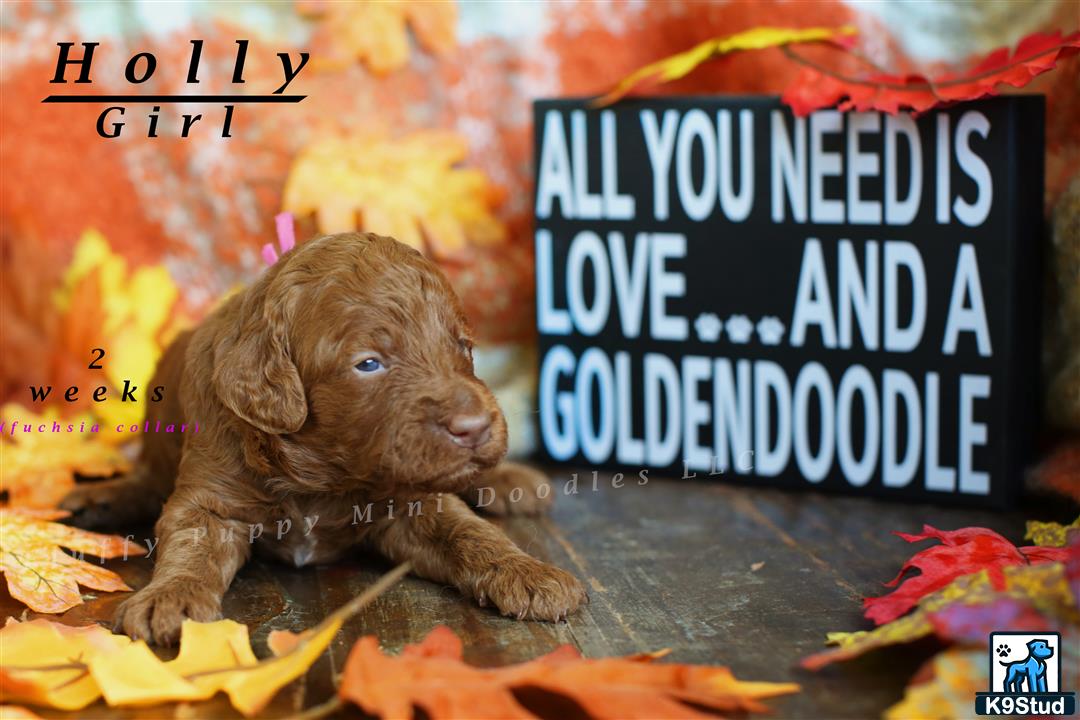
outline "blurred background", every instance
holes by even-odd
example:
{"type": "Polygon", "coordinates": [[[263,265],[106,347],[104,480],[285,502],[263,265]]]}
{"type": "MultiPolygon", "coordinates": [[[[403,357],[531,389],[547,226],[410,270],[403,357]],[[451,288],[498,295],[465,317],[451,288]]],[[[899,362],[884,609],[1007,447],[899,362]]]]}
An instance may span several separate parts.
{"type": "MultiPolygon", "coordinates": [[[[513,452],[520,455],[532,446],[533,311],[531,101],[540,97],[599,94],[633,69],[707,39],[763,25],[857,26],[860,51],[897,72],[946,70],[1037,30],[1074,30],[1080,23],[1075,0],[983,2],[645,2],[299,2],[5,2],[2,7],[0,182],[3,378],[0,401],[8,403],[3,419],[26,410],[29,384],[95,387],[103,372],[87,369],[92,346],[115,350],[102,362],[108,385],[146,385],[160,350],[178,330],[196,322],[229,292],[253,279],[265,265],[259,249],[275,239],[274,215],[286,209],[296,216],[299,241],[319,232],[359,229],[394,235],[438,260],[463,298],[480,339],[479,370],[496,389],[512,424],[513,452]],[[41,104],[52,92],[132,93],[123,66],[138,51],[154,52],[158,69],[138,93],[184,93],[192,39],[203,39],[199,93],[267,93],[282,84],[278,52],[311,52],[311,61],[287,91],[308,96],[299,104],[237,106],[229,139],[221,139],[221,106],[164,106],[155,138],[147,138],[146,106],[129,106],[120,138],[103,140],[94,130],[102,106],[41,104]],[[49,85],[57,64],[57,42],[97,41],[90,86],[49,85]],[[244,86],[230,85],[239,39],[249,39],[244,86]],[[181,112],[203,112],[187,139],[178,137],[181,112]]],[[[1080,68],[1075,57],[1027,89],[1048,94],[1047,206],[1052,205],[1080,164],[1080,68]]],[[[657,93],[780,93],[798,71],[777,49],[715,60],[683,80],[655,89],[657,93]]],[[[77,403],[55,403],[50,413],[111,421],[140,421],[142,407],[112,402],[93,404],[85,391],[77,403]]]]}

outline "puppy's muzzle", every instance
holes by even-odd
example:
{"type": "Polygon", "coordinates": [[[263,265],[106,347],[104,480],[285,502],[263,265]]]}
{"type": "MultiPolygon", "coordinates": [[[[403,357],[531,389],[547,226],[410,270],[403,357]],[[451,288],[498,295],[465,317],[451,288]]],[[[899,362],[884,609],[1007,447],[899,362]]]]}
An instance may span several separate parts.
{"type": "Polygon", "coordinates": [[[466,383],[461,383],[454,390],[443,407],[443,411],[435,422],[440,432],[456,446],[469,450],[477,450],[486,444],[492,437],[494,423],[496,419],[490,406],[479,390],[466,383]]]}
{"type": "Polygon", "coordinates": [[[452,442],[462,447],[470,449],[477,449],[491,438],[492,419],[489,413],[477,413],[475,414],[458,414],[453,416],[443,425],[443,429],[448,433],[452,442]]]}

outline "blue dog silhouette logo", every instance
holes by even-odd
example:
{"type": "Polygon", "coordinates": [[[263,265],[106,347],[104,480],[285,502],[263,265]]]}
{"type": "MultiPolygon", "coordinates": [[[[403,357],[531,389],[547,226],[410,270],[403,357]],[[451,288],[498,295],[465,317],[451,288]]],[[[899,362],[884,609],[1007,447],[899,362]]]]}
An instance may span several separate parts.
{"type": "MultiPolygon", "coordinates": [[[[1009,662],[998,662],[1007,669],[1001,691],[1008,693],[1046,693],[1048,689],[1047,680],[1048,660],[1054,656],[1054,650],[1046,639],[1033,639],[1026,643],[1027,655],[1022,659],[1009,662]]],[[[1002,647],[1007,654],[1008,648],[1002,645],[998,651],[999,656],[1003,654],[1002,647]]]]}
{"type": "Polygon", "coordinates": [[[988,645],[990,674],[988,691],[975,693],[975,713],[980,716],[1065,717],[1074,714],[1076,709],[1075,692],[1064,690],[1061,685],[1062,675],[1061,634],[1053,631],[1007,631],[991,631],[988,645]]]}

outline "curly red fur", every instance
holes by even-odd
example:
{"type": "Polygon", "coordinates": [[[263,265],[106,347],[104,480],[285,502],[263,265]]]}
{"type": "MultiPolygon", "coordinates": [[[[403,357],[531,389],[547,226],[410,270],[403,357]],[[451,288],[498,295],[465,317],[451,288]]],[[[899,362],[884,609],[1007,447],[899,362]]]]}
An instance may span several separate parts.
{"type": "MultiPolygon", "coordinates": [[[[130,523],[160,515],[155,530],[160,541],[152,581],[121,605],[116,622],[129,634],[156,642],[174,642],[185,617],[207,622],[219,616],[222,596],[254,547],[294,564],[329,562],[356,545],[370,548],[396,561],[411,560],[419,575],[451,584],[482,603],[492,601],[505,615],[557,621],[587,599],[582,585],[568,573],[528,556],[456,496],[490,479],[502,512],[513,512],[504,499],[512,487],[535,488],[536,472],[501,461],[506,451],[506,423],[490,390],[473,373],[470,332],[458,299],[435,264],[394,239],[367,234],[342,234],[317,238],[287,254],[249,288],[229,299],[196,329],[181,336],[165,351],[151,385],[165,385],[166,401],[149,406],[147,420],[176,423],[198,420],[199,434],[148,435],[137,467],[129,476],[78,488],[64,503],[82,525],[130,523]],[[357,363],[370,355],[383,363],[378,372],[358,372],[357,363]]],[[[545,503],[531,499],[527,511],[540,511],[545,503]]]]}

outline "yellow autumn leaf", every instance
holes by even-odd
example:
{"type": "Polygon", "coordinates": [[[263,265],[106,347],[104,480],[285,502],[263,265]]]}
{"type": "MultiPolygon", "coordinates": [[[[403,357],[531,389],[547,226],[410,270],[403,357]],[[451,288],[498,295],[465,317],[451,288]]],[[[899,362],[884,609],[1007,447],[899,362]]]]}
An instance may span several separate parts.
{"type": "Polygon", "coordinates": [[[246,626],[227,620],[209,623],[185,621],[182,627],[179,656],[173,662],[161,662],[141,640],[116,652],[91,658],[89,662],[90,671],[109,706],[142,706],[174,701],[194,701],[208,699],[220,691],[225,691],[234,707],[246,716],[255,715],[269,702],[279,689],[304,673],[327,646],[345,619],[331,615],[331,621],[323,623],[287,654],[270,658],[260,663],[251,650],[246,626]]]}
{"type": "Polygon", "coordinates": [[[207,698],[221,688],[230,677],[224,671],[257,664],[257,659],[251,649],[247,626],[231,620],[202,623],[185,620],[182,626],[179,655],[166,665],[170,672],[183,677],[208,693],[207,698]]]}
{"type": "Polygon", "coordinates": [[[504,241],[508,231],[493,213],[502,196],[499,190],[480,170],[458,167],[468,154],[465,138],[449,131],[423,131],[395,140],[376,134],[323,136],[302,150],[292,164],[284,192],[284,209],[298,216],[314,214],[319,231],[329,233],[357,230],[392,236],[422,251],[428,250],[437,257],[461,256],[469,245],[490,245],[504,241]]]}
{"type": "Polygon", "coordinates": [[[637,70],[621,80],[613,89],[592,103],[596,107],[608,106],[622,98],[641,82],[652,79],[662,82],[669,82],[684,77],[704,62],[714,57],[738,51],[756,50],[798,43],[819,42],[856,34],[857,30],[849,25],[838,28],[806,28],[760,27],[723,37],[709,39],[688,50],[651,63],[637,70]]]}
{"type": "MultiPolygon", "coordinates": [[[[62,284],[53,297],[55,307],[66,319],[71,332],[90,337],[107,353],[100,361],[101,371],[87,371],[101,376],[100,384],[109,387],[105,401],[93,403],[93,412],[107,426],[138,423],[143,417],[151,390],[148,386],[163,348],[178,329],[178,325],[170,322],[179,292],[168,271],[162,266],[147,266],[130,269],[126,259],[112,251],[105,236],[96,230],[90,229],[83,233],[76,247],[73,260],[65,272],[62,284]],[[134,387],[135,402],[122,400],[126,382],[134,387]],[[95,313],[87,314],[86,303],[93,303],[95,313]],[[100,323],[100,327],[86,327],[86,323],[100,323]]],[[[106,433],[102,436],[113,442],[121,442],[126,436],[116,433],[106,433]]],[[[82,395],[89,396],[95,388],[80,388],[82,395]]],[[[85,354],[89,363],[91,347],[79,348],[85,354]]]]}
{"type": "Polygon", "coordinates": [[[75,473],[90,477],[106,477],[130,469],[130,461],[120,450],[102,439],[109,432],[91,432],[96,423],[91,415],[85,413],[63,419],[57,407],[45,408],[39,415],[14,402],[0,407],[0,490],[8,493],[7,504],[13,506],[39,508],[55,507],[75,485],[75,473]],[[31,431],[25,432],[28,424],[31,431]]]}
{"type": "Polygon", "coordinates": [[[1053,522],[1027,521],[1025,539],[1033,540],[1037,546],[1056,547],[1064,547],[1067,542],[1067,536],[1070,530],[1080,529],[1080,516],[1068,526],[1053,522]]]}
{"type": "Polygon", "coordinates": [[[302,14],[319,17],[321,22],[314,39],[315,45],[326,45],[326,52],[316,53],[312,63],[316,69],[339,69],[356,60],[363,62],[376,74],[384,75],[406,66],[410,55],[408,28],[412,31],[421,46],[433,54],[444,55],[456,47],[457,4],[448,0],[437,2],[421,2],[401,0],[352,0],[345,2],[303,0],[296,5],[302,14]]]}
{"type": "Polygon", "coordinates": [[[236,672],[223,686],[234,707],[247,716],[252,716],[262,709],[279,688],[303,674],[328,645],[346,620],[367,605],[406,575],[411,569],[411,563],[405,562],[382,576],[362,593],[331,614],[315,627],[298,634],[280,633],[281,637],[271,644],[276,656],[260,662],[257,666],[245,668],[236,672]]]}
{"type": "Polygon", "coordinates": [[[344,622],[408,573],[411,566],[406,562],[380,578],[371,587],[309,630],[298,634],[281,633],[288,646],[276,645],[277,655],[258,662],[252,651],[246,625],[227,620],[201,624],[187,619],[182,626],[178,657],[168,663],[158,658],[143,641],[134,641],[96,626],[74,628],[43,620],[21,623],[12,621],[0,631],[3,655],[0,659],[0,702],[16,702],[67,710],[82,709],[101,696],[113,707],[146,706],[178,701],[191,702],[208,699],[222,690],[236,709],[248,717],[258,714],[281,688],[305,673],[327,647],[344,622]]]}
{"type": "Polygon", "coordinates": [[[0,632],[3,654],[0,664],[0,702],[18,702],[64,710],[78,710],[95,701],[101,693],[86,664],[86,659],[97,655],[121,650],[132,642],[127,636],[113,634],[101,626],[72,627],[42,619],[20,622],[9,619],[8,624],[0,632]]]}
{"type": "Polygon", "coordinates": [[[322,623],[287,653],[271,658],[248,670],[236,672],[223,686],[234,707],[246,716],[252,717],[267,704],[277,690],[303,674],[325,649],[341,627],[346,617],[335,613],[322,623]]]}
{"type": "Polygon", "coordinates": [[[0,509],[0,571],[4,573],[10,595],[36,612],[59,613],[83,603],[79,585],[107,592],[131,591],[120,576],[98,564],[92,564],[82,559],[84,554],[103,559],[145,554],[145,549],[141,545],[126,538],[90,532],[50,521],[67,517],[69,513],[57,510],[10,509],[0,509]],[[79,558],[63,552],[61,547],[79,553],[79,558]]]}
{"type": "Polygon", "coordinates": [[[171,701],[189,701],[207,699],[214,691],[205,692],[197,686],[172,672],[150,649],[141,639],[111,653],[93,655],[87,661],[90,673],[109,706],[141,706],[158,704],[171,701]]]}

